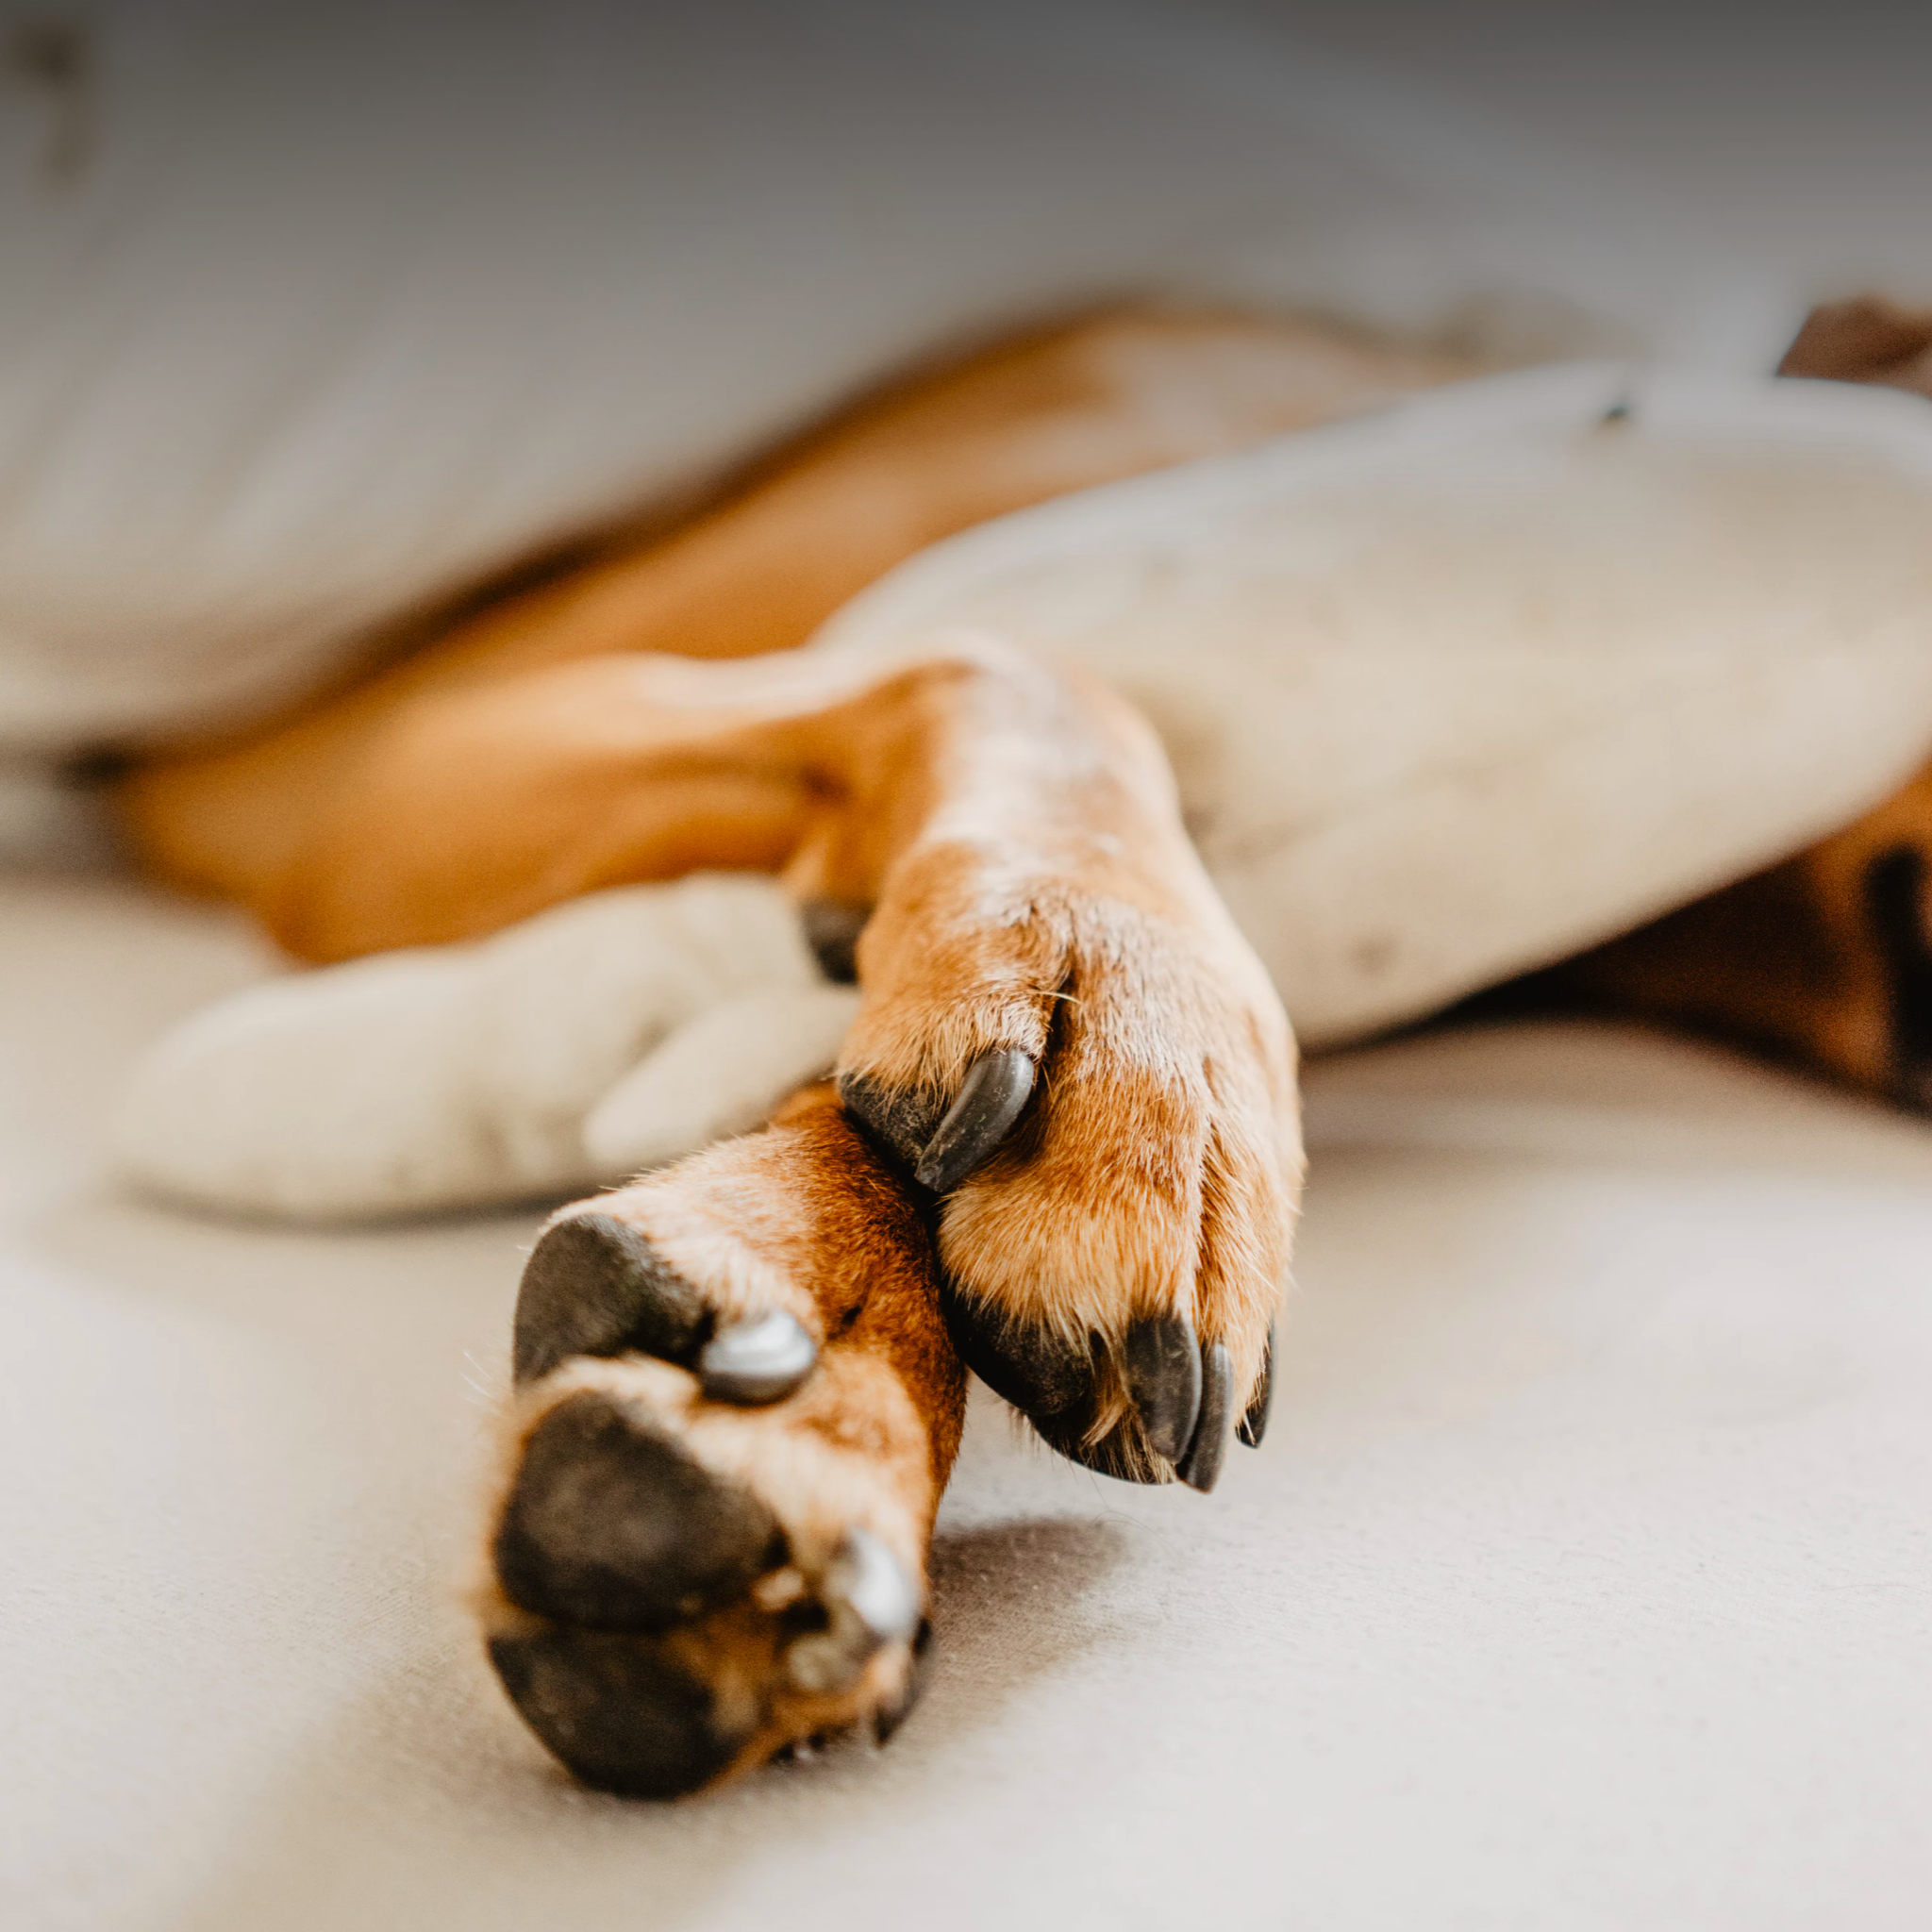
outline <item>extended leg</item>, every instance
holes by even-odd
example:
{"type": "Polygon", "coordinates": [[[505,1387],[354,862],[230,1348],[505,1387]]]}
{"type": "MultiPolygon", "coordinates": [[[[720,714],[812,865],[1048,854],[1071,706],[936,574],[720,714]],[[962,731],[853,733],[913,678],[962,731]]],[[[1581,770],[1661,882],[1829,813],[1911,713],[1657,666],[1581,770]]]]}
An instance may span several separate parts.
{"type": "Polygon", "coordinates": [[[872,913],[857,954],[863,1003],[841,1064],[847,1099],[902,1167],[944,1199],[940,1234],[956,1327],[975,1366],[1065,1451],[1123,1475],[1211,1484],[1227,1434],[1262,1387],[1269,1326],[1282,1291],[1300,1167],[1291,1038],[1273,989],[1209,887],[1180,824],[1170,772],[1149,729],[1118,698],[981,639],[896,666],[810,652],[738,663],[606,658],[407,708],[371,750],[265,910],[289,945],[315,958],[463,937],[599,885],[753,860],[785,870],[800,898],[872,913]]]}
{"type": "Polygon", "coordinates": [[[553,1220],[527,1264],[515,1326],[516,1393],[504,1496],[495,1517],[483,1607],[491,1657],[515,1706],[546,1745],[584,1782],[640,1796],[671,1797],[752,1766],[798,1740],[869,1723],[882,1740],[911,1705],[927,1642],[924,1572],[935,1510],[959,1440],[964,1375],[943,1332],[931,1244],[918,1214],[824,1087],[798,1097],[765,1132],[717,1147],[632,1187],[576,1205],[553,1220]]]}

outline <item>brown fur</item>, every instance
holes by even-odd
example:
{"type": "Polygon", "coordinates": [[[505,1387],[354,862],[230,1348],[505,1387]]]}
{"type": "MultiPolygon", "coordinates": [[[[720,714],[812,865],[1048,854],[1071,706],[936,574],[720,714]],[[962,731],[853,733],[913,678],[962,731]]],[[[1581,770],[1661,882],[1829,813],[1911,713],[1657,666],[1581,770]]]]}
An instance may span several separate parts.
{"type": "MultiPolygon", "coordinates": [[[[1364,341],[1334,329],[1206,314],[1103,315],[1026,335],[891,389],[753,469],[738,488],[684,523],[541,587],[475,611],[402,660],[229,742],[144,758],[125,788],[126,823],[149,866],[171,882],[250,906],[299,958],[335,958],[409,941],[381,933],[310,937],[300,908],[329,871],[391,869],[388,839],[418,840],[425,828],[394,819],[345,855],[335,831],[394,765],[488,741],[498,719],[508,737],[540,741],[559,729],[558,765],[613,756],[590,731],[612,684],[598,674],[542,675],[596,659],[608,670],[642,653],[730,658],[791,649],[847,597],[922,545],[995,514],[1159,465],[1237,447],[1467,372],[1450,358],[1364,341]]],[[[611,880],[581,866],[599,862],[633,878],[681,869],[675,828],[686,816],[737,830],[718,862],[770,868],[795,817],[795,792],[744,777],[690,781],[686,794],[650,799],[633,812],[645,846],[633,861],[615,838],[591,859],[541,868],[554,899],[611,880]]],[[[527,799],[488,811],[481,842],[513,832],[527,799]]],[[[478,911],[463,929],[487,930],[494,914],[478,911]]],[[[535,782],[555,791],[556,770],[535,782]]]]}

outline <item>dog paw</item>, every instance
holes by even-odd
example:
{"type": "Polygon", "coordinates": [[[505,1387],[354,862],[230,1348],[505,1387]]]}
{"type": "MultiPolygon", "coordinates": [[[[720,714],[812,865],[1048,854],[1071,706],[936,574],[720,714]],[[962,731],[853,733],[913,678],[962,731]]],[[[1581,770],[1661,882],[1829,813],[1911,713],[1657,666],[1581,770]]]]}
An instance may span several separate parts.
{"type": "Polygon", "coordinates": [[[131,1078],[116,1120],[112,1145],[123,1171],[153,1191],[197,1206],[309,1219],[394,1213],[554,1195],[623,1176],[759,1124],[787,1094],[831,1065],[856,999],[821,979],[792,906],[767,878],[716,875],[604,892],[564,905],[480,943],[413,949],[289,977],[249,990],[192,1018],[155,1047],[131,1078]]]}
{"type": "Polygon", "coordinates": [[[859,948],[863,1006],[841,1063],[841,1096],[906,1174],[940,1198],[940,1248],[949,1324],[965,1361],[1064,1455],[1112,1476],[1213,1488],[1230,1433],[1256,1441],[1265,1422],[1272,1327],[1285,1284],[1301,1168],[1291,1035],[1266,976],[1204,883],[1157,886],[1104,853],[1097,860],[1045,873],[989,871],[983,852],[938,846],[914,854],[895,875],[859,948]]]}
{"type": "Polygon", "coordinates": [[[928,1644],[924,1577],[933,1510],[958,1439],[963,1380],[940,1320],[928,1241],[914,1211],[824,1092],[794,1118],[555,1219],[531,1255],[519,1298],[513,1356],[518,1394],[508,1475],[491,1538],[485,1615],[489,1656],[510,1699],[539,1739],[585,1784],[641,1797],[675,1797],[821,1735],[859,1728],[883,1741],[912,1705],[928,1644]]]}

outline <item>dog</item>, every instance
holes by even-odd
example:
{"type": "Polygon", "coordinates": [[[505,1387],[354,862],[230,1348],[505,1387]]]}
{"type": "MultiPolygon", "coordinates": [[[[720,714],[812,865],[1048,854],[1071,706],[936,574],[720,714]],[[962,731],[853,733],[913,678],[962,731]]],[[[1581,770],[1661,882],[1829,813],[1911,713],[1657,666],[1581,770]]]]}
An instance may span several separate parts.
{"type": "MultiPolygon", "coordinates": [[[[935,1514],[958,1442],[970,1368],[1062,1454],[1113,1477],[1212,1489],[1231,1442],[1260,1442],[1303,1171],[1290,1017],[1194,855],[1160,742],[1128,703],[1100,684],[975,637],[884,663],[796,652],[822,618],[935,538],[1058,494],[1302,429],[1476,371],[1456,356],[1381,343],[1314,322],[1134,308],[1063,319],[905,375],[754,465],[687,515],[474,603],[386,666],[228,742],[142,756],[118,785],[128,834],[154,876],[246,907],[291,955],[316,963],[478,937],[597,889],[714,870],[780,874],[825,967],[862,994],[833,1080],[800,1091],[761,1128],[561,1209],[530,1254],[514,1318],[512,1408],[480,1603],[491,1661],[524,1720],[578,1779],[633,1796],[672,1797],[732,1776],[819,1735],[867,1724],[883,1740],[912,1705],[929,1645],[924,1576],[935,1514]]],[[[1718,1029],[1907,1106],[1932,1101],[1932,968],[1924,899],[1932,774],[1821,845],[1540,978],[1536,990],[1718,1029]]],[[[1785,358],[1785,372],[1932,391],[1932,320],[1869,300],[1818,311],[1785,358]]]]}

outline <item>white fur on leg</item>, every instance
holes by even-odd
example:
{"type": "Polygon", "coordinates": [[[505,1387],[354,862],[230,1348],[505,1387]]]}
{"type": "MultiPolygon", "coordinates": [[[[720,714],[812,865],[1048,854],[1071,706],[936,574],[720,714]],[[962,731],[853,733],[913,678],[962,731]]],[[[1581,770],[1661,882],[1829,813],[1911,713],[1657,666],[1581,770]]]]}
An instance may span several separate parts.
{"type": "Polygon", "coordinates": [[[702,874],[672,885],[619,889],[574,901],[478,943],[393,953],[258,986],[195,1015],[162,1040],[133,1074],[115,1123],[113,1148],[124,1172],[151,1191],[198,1206],[305,1218],[364,1216],[504,1201],[591,1186],[643,1164],[631,1148],[669,1159],[742,1124],[761,1095],[766,1107],[830,1059],[831,1007],[791,904],[770,878],[702,874]],[[617,1111],[612,1136],[626,1151],[610,1166],[586,1149],[585,1119],[640,1061],[660,1050],[670,1057],[617,1111]],[[750,997],[754,1020],[707,1027],[705,1016],[750,997]],[[708,1093],[702,1057],[711,1047],[722,1054],[716,1080],[708,1093]],[[680,1124],[647,1120],[654,1094],[680,1124]]]}
{"type": "Polygon", "coordinates": [[[712,1141],[757,1127],[790,1092],[831,1070],[860,1003],[857,989],[824,984],[810,989],[776,989],[755,992],[712,1008],[675,1032],[604,1096],[584,1123],[582,1139],[590,1162],[603,1174],[633,1173],[672,1160],[712,1141]]]}

